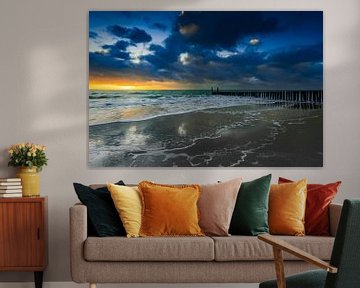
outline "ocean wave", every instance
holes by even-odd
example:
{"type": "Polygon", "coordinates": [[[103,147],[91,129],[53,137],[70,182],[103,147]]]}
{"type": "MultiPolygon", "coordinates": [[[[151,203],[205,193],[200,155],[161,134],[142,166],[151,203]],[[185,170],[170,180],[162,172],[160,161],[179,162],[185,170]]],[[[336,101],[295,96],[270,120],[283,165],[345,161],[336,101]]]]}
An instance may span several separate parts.
{"type": "MultiPolygon", "coordinates": [[[[100,125],[114,123],[124,123],[144,121],[156,118],[167,116],[185,114],[200,111],[204,111],[217,113],[219,110],[212,111],[212,109],[217,109],[249,105],[256,105],[257,107],[267,105],[272,102],[247,97],[237,96],[230,96],[209,95],[201,91],[151,91],[117,92],[118,91],[105,94],[102,92],[96,95],[90,95],[89,108],[89,125],[100,125]],[[142,106],[145,109],[141,110],[142,106]]],[[[239,111],[232,111],[228,110],[226,113],[235,114],[239,111]]]]}
{"type": "MultiPolygon", "coordinates": [[[[219,106],[199,107],[184,111],[176,111],[159,114],[150,115],[138,118],[128,119],[118,119],[109,121],[105,121],[100,123],[89,123],[89,126],[94,126],[110,124],[123,123],[127,123],[138,122],[156,119],[157,118],[171,116],[187,114],[197,112],[205,112],[216,109],[217,110],[225,108],[237,107],[238,106],[244,106],[239,104],[233,105],[224,105],[220,107],[219,106]]],[[[216,110],[215,112],[212,113],[216,113],[216,110]]]]}
{"type": "Polygon", "coordinates": [[[102,94],[99,96],[98,97],[99,94],[95,95],[91,95],[90,94],[89,99],[113,99],[120,98],[123,96],[119,95],[102,95],[102,94]]]}

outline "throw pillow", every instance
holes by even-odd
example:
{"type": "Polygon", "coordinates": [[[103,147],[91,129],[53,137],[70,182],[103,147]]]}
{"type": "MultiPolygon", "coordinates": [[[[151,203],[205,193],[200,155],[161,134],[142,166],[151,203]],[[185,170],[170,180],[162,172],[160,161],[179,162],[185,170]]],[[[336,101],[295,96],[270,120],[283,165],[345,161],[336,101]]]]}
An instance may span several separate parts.
{"type": "MultiPolygon", "coordinates": [[[[305,233],[308,235],[329,236],[329,226],[330,228],[329,219],[329,208],[330,204],[336,195],[339,187],[342,181],[338,181],[338,182],[326,184],[307,184],[307,198],[306,202],[305,223],[305,233]]],[[[278,181],[279,184],[284,183],[291,183],[294,181],[284,178],[280,177],[278,181]]]]}
{"type": "Polygon", "coordinates": [[[229,233],[235,235],[250,235],[255,236],[262,233],[269,233],[268,220],[268,205],[270,184],[272,174],[267,175],[249,182],[243,182],[238,193],[235,206],[230,225],[229,233]]]}
{"type": "Polygon", "coordinates": [[[140,236],[172,236],[176,235],[181,236],[202,236],[203,234],[198,224],[199,220],[198,215],[197,203],[200,193],[200,187],[197,185],[189,185],[177,186],[156,184],[148,181],[142,181],[138,186],[141,192],[142,202],[143,206],[142,221],[140,232],[140,236]]]}
{"type": "Polygon", "coordinates": [[[107,186],[110,192],[115,205],[116,209],[125,228],[127,237],[139,237],[139,233],[141,224],[141,209],[142,211],[141,198],[140,193],[138,188],[136,187],[120,186],[112,184],[108,184],[107,186]]]}
{"type": "Polygon", "coordinates": [[[281,184],[275,184],[271,185],[269,199],[269,223],[270,233],[273,234],[288,235],[303,236],[305,232],[304,222],[306,202],[306,191],[307,180],[304,179],[297,182],[281,184]]]}
{"type": "Polygon", "coordinates": [[[198,206],[200,214],[200,219],[199,224],[204,233],[208,235],[225,236],[229,236],[229,229],[231,220],[240,186],[242,182],[242,178],[238,178],[229,181],[215,184],[201,185],[201,194],[198,202],[198,206]]]}
{"type": "MultiPolygon", "coordinates": [[[[106,187],[104,187],[97,189],[93,189],[87,186],[77,183],[73,183],[74,188],[77,195],[79,199],[87,208],[88,220],[89,226],[93,231],[95,235],[100,237],[113,236],[126,236],[125,230],[120,220],[112,199],[110,193],[106,187]]],[[[121,180],[116,184],[125,185],[121,180]]]]}

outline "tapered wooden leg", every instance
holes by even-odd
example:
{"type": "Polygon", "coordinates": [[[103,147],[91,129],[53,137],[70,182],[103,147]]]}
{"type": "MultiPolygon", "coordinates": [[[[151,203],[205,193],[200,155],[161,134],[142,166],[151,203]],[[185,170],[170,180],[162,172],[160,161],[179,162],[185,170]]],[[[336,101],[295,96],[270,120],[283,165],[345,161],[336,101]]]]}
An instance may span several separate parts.
{"type": "Polygon", "coordinates": [[[277,284],[278,288],[286,288],[285,276],[284,269],[284,265],[283,261],[282,252],[281,250],[275,247],[273,247],[273,250],[275,265],[277,280],[277,284]]]}
{"type": "Polygon", "coordinates": [[[42,288],[43,280],[43,271],[36,271],[34,272],[35,286],[37,288],[42,288]]]}
{"type": "Polygon", "coordinates": [[[89,288],[96,288],[96,284],[94,283],[89,283],[89,288]]]}

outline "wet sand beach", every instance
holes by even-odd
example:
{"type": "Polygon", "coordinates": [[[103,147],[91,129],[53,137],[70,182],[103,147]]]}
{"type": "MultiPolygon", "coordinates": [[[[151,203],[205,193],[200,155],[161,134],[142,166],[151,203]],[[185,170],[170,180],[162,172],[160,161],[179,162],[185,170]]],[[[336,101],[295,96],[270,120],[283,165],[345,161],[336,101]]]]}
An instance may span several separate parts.
{"type": "Polygon", "coordinates": [[[92,167],[170,167],[174,166],[187,167],[321,167],[322,163],[323,144],[322,109],[295,109],[288,105],[260,104],[250,104],[246,105],[220,108],[214,108],[182,114],[162,116],[146,120],[122,122],[89,126],[89,162],[92,167]]]}

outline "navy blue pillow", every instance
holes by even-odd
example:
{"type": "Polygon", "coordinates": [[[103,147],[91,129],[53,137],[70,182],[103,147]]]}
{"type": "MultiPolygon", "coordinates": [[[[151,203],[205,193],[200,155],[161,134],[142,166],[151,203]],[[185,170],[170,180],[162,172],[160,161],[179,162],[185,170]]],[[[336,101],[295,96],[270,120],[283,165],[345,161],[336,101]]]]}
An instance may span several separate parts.
{"type": "MultiPolygon", "coordinates": [[[[115,207],[110,193],[106,187],[95,189],[89,187],[78,183],[73,183],[74,188],[77,195],[79,199],[87,208],[89,222],[89,235],[92,231],[96,236],[102,237],[111,236],[126,236],[126,233],[117,211],[115,207]]],[[[125,185],[123,181],[118,181],[120,182],[114,183],[117,185],[125,185]]]]}

